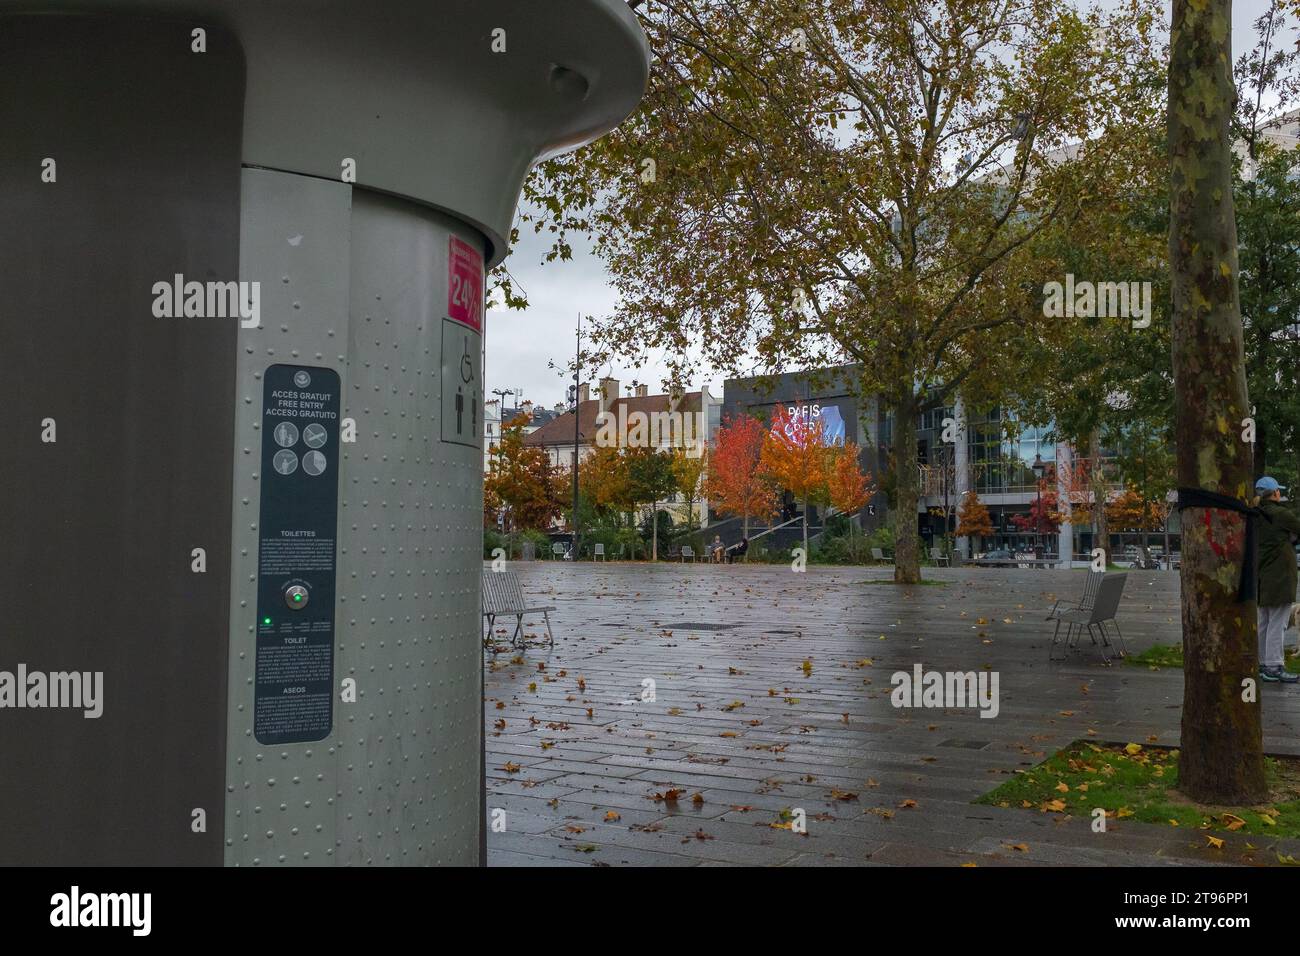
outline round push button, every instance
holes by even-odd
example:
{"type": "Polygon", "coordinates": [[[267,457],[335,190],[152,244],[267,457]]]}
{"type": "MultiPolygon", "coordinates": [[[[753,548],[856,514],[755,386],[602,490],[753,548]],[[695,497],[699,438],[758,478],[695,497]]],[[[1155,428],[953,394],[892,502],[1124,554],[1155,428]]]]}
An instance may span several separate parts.
{"type": "Polygon", "coordinates": [[[309,600],[309,593],[305,587],[298,585],[294,585],[286,589],[285,594],[285,602],[290,609],[299,610],[306,606],[309,600]]]}

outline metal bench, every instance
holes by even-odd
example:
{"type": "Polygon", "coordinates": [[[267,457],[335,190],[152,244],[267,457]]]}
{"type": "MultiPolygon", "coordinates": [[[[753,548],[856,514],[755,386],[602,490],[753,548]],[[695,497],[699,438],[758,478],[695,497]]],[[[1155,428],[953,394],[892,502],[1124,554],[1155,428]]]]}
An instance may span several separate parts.
{"type": "Polygon", "coordinates": [[[1003,567],[1008,568],[1012,567],[1029,569],[1055,567],[1060,562],[1056,559],[1021,557],[1022,558],[999,559],[979,558],[970,560],[963,563],[976,567],[998,568],[1003,567]]]}
{"type": "Polygon", "coordinates": [[[695,559],[695,554],[691,545],[682,545],[680,552],[680,557],[682,562],[685,562],[689,558],[693,563],[695,559]]]}
{"type": "Polygon", "coordinates": [[[1089,572],[1082,600],[1075,606],[1062,606],[1059,600],[1046,619],[1056,621],[1049,658],[1054,661],[1064,661],[1068,651],[1077,646],[1078,636],[1086,630],[1094,645],[1099,646],[1103,662],[1109,664],[1112,658],[1107,649],[1114,646],[1119,657],[1127,656],[1127,649],[1115,617],[1127,578],[1126,573],[1089,572]],[[1059,637],[1062,623],[1067,626],[1064,641],[1059,637]],[[1110,630],[1114,631],[1115,644],[1111,639],[1110,630]],[[1055,648],[1062,647],[1058,658],[1055,648]]]}
{"type": "Polygon", "coordinates": [[[549,620],[549,611],[556,609],[552,606],[528,606],[522,591],[517,573],[510,571],[486,571],[482,572],[482,612],[486,621],[485,642],[491,637],[496,617],[515,615],[518,622],[510,643],[518,646],[523,644],[522,622],[524,615],[541,613],[544,617],[549,644],[553,647],[554,641],[549,620]]]}

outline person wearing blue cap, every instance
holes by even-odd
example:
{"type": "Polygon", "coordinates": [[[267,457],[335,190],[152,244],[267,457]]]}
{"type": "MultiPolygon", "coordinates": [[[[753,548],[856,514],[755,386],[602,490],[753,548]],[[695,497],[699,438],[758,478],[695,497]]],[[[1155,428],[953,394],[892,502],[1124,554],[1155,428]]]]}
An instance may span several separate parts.
{"type": "Polygon", "coordinates": [[[1281,494],[1284,489],[1274,477],[1264,476],[1257,480],[1255,487],[1258,497],[1257,506],[1264,520],[1257,522],[1258,548],[1258,589],[1257,611],[1260,666],[1260,678],[1267,682],[1296,683],[1300,677],[1285,670],[1283,653],[1284,632],[1291,608],[1296,599],[1297,577],[1297,561],[1293,545],[1300,533],[1300,518],[1293,510],[1282,503],[1281,494]]]}

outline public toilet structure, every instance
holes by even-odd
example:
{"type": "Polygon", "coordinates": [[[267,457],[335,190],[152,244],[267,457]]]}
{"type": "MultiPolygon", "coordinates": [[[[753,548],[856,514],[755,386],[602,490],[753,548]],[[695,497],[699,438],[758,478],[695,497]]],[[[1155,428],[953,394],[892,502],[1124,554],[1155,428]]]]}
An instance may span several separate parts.
{"type": "Polygon", "coordinates": [[[503,259],[521,183],[535,161],[602,136],[635,109],[647,83],[649,51],[633,11],[621,0],[0,0],[0,405],[6,421],[0,449],[0,864],[477,865],[485,855],[481,630],[484,271],[503,259]]]}

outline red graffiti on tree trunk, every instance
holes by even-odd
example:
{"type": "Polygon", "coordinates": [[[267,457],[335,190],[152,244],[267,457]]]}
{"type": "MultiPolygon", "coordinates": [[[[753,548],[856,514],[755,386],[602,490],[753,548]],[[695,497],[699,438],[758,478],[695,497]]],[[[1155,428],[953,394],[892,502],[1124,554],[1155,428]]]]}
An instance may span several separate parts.
{"type": "Polygon", "coordinates": [[[1224,542],[1220,543],[1215,540],[1213,530],[1212,511],[1225,510],[1206,508],[1204,512],[1203,518],[1207,531],[1207,542],[1219,559],[1230,560],[1229,552],[1237,552],[1242,542],[1243,533],[1236,530],[1229,531],[1224,542]]]}

